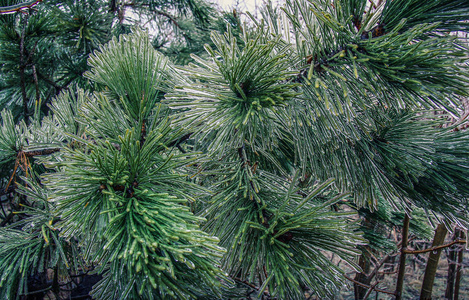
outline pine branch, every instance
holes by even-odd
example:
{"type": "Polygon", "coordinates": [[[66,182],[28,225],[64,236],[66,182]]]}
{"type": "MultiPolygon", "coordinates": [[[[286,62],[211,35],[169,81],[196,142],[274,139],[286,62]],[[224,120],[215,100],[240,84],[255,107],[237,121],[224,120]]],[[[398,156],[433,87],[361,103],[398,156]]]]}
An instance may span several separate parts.
{"type": "Polygon", "coordinates": [[[111,0],[110,3],[109,13],[110,12],[115,13],[118,9],[117,10],[116,0],[111,0]]]}
{"type": "Polygon", "coordinates": [[[58,148],[54,148],[52,149],[46,149],[30,151],[25,151],[27,152],[20,151],[20,153],[24,154],[25,157],[31,157],[38,156],[49,155],[60,151],[62,149],[58,148]]]}
{"type": "MultiPolygon", "coordinates": [[[[326,57],[318,57],[317,54],[313,57],[313,55],[306,56],[306,64],[309,65],[313,64],[312,68],[319,74],[326,71],[329,67],[329,63],[332,62],[335,57],[343,51],[354,48],[349,46],[344,49],[340,46],[337,50],[330,52],[326,57]]],[[[380,23],[370,30],[363,32],[361,36],[361,40],[374,39],[383,36],[387,33],[385,30],[385,25],[380,23]]],[[[306,77],[308,73],[309,68],[308,66],[302,69],[301,69],[297,76],[297,82],[302,76],[306,77]]],[[[362,25],[359,19],[353,19],[354,26],[359,30],[362,25]]],[[[360,47],[356,50],[360,52],[366,53],[366,49],[360,47]]]]}
{"type": "MultiPolygon", "coordinates": [[[[142,122],[140,136],[140,148],[142,148],[145,142],[147,133],[146,128],[146,124],[144,119],[142,122]]],[[[143,99],[142,100],[143,102],[143,99]]]]}
{"type": "Polygon", "coordinates": [[[39,103],[40,99],[40,92],[38,83],[38,79],[35,65],[33,63],[32,65],[32,69],[34,82],[36,94],[36,103],[39,103]]]}

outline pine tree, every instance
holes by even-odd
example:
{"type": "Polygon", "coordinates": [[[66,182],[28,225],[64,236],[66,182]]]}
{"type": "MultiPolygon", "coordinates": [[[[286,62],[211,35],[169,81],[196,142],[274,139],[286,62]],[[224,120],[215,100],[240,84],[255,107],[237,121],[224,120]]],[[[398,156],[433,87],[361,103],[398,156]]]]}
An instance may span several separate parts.
{"type": "MultiPolygon", "coordinates": [[[[331,300],[346,280],[345,271],[329,259],[331,253],[359,271],[358,256],[361,250],[373,247],[374,238],[361,233],[358,211],[378,214],[391,208],[406,214],[405,221],[416,211],[424,211],[432,221],[467,228],[468,164],[469,133],[448,125],[448,116],[457,116],[461,110],[460,97],[468,97],[467,41],[457,33],[468,32],[469,4],[466,0],[394,0],[375,5],[365,0],[291,0],[280,10],[267,6],[262,12],[262,20],[252,19],[253,26],[228,27],[226,33],[212,32],[205,56],[192,54],[193,63],[181,68],[155,49],[148,33],[139,29],[112,39],[89,56],[87,72],[77,80],[88,83],[62,90],[49,105],[50,112],[44,117],[38,105],[31,116],[15,123],[15,113],[5,109],[1,115],[0,165],[8,175],[3,181],[6,208],[16,214],[3,212],[0,233],[0,298],[18,299],[27,294],[51,290],[58,294],[61,284],[73,288],[73,278],[91,272],[100,276],[91,293],[95,299],[233,299],[237,298],[284,299],[303,299],[307,293],[331,300]],[[52,281],[46,271],[53,270],[52,281]]],[[[88,54],[101,40],[78,41],[88,54]]],[[[26,21],[15,21],[17,36],[26,36],[26,21]]],[[[119,11],[118,3],[111,0],[111,10],[119,11]]],[[[5,70],[15,72],[12,65],[2,65],[5,70]]],[[[400,299],[403,293],[397,288],[394,295],[400,299]]],[[[138,1],[154,9],[153,2],[138,1]]]]}
{"type": "MultiPolygon", "coordinates": [[[[156,32],[152,44],[173,58],[179,53],[189,51],[198,52],[203,51],[203,42],[209,40],[209,30],[202,30],[206,27],[216,29],[220,18],[205,1],[121,1],[95,0],[91,1],[63,0],[33,1],[23,2],[19,0],[1,0],[0,5],[0,29],[0,60],[2,64],[2,70],[0,78],[0,109],[8,108],[17,119],[30,119],[37,101],[43,112],[47,113],[50,101],[61,92],[71,86],[77,86],[89,90],[96,88],[82,75],[88,69],[87,60],[90,54],[113,37],[123,33],[129,33],[131,27],[147,24],[156,32]],[[139,16],[136,21],[131,16],[139,16]]],[[[188,60],[182,55],[178,56],[181,61],[188,60]]]]}

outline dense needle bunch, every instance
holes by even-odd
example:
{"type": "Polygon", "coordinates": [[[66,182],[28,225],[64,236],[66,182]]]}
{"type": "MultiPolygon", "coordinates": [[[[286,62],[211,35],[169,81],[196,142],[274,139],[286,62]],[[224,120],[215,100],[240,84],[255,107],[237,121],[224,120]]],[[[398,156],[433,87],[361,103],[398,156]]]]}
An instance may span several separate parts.
{"type": "Polygon", "coordinates": [[[181,86],[175,92],[167,96],[169,107],[174,108],[191,108],[191,114],[181,113],[178,122],[181,126],[194,126],[198,132],[206,136],[212,131],[214,135],[211,150],[216,151],[221,145],[233,143],[240,147],[246,138],[251,144],[260,144],[264,148],[270,148],[272,143],[276,143],[277,130],[274,126],[276,109],[285,106],[291,98],[297,94],[293,89],[296,84],[286,81],[293,74],[288,69],[288,56],[291,48],[278,38],[271,38],[269,31],[260,28],[250,34],[245,34],[242,41],[243,49],[239,48],[237,41],[230,31],[223,35],[214,32],[212,38],[217,49],[215,51],[206,45],[207,52],[210,56],[210,62],[194,56],[195,64],[186,70],[188,76],[196,81],[191,85],[181,86]]]}
{"type": "MultiPolygon", "coordinates": [[[[92,94],[77,90],[61,94],[51,106],[53,116],[38,126],[44,131],[54,125],[59,135],[54,135],[59,152],[42,160],[49,170],[42,178],[43,187],[49,194],[43,208],[53,213],[50,223],[43,221],[37,222],[41,231],[19,231],[15,229],[3,229],[5,239],[21,234],[30,234],[24,237],[31,245],[23,256],[6,256],[2,263],[13,265],[19,258],[24,261],[11,276],[29,271],[43,272],[45,267],[30,257],[41,257],[37,252],[54,237],[54,250],[60,241],[69,243],[77,241],[83,260],[72,264],[77,268],[89,268],[94,265],[97,272],[103,274],[103,279],[94,287],[93,296],[102,299],[115,299],[119,297],[158,299],[171,295],[178,298],[196,298],[200,295],[217,295],[220,284],[216,276],[224,277],[217,265],[224,250],[216,245],[218,240],[199,229],[199,225],[204,219],[193,214],[188,203],[192,201],[194,192],[203,190],[186,182],[184,175],[174,170],[190,163],[192,158],[171,153],[166,145],[179,138],[180,131],[171,130],[164,109],[157,103],[176,75],[171,77],[172,67],[152,48],[147,33],[138,32],[113,41],[90,60],[92,67],[89,77],[106,84],[108,91],[92,94]],[[119,73],[105,68],[111,60],[119,73]],[[127,85],[121,85],[124,77],[134,79],[127,85]],[[127,56],[134,60],[117,60],[127,56]]],[[[61,252],[62,263],[69,267],[69,258],[61,252]]],[[[32,200],[37,196],[27,189],[23,192],[32,200]]],[[[24,281],[11,287],[23,291],[24,281]]],[[[9,244],[2,244],[1,252],[10,251],[9,244]]],[[[3,130],[7,130],[10,118],[6,115],[3,130]]],[[[14,289],[7,289],[7,293],[13,295],[14,289]]],[[[34,222],[28,218],[24,222],[34,222]]],[[[33,181],[31,188],[37,185],[33,181]]]]}

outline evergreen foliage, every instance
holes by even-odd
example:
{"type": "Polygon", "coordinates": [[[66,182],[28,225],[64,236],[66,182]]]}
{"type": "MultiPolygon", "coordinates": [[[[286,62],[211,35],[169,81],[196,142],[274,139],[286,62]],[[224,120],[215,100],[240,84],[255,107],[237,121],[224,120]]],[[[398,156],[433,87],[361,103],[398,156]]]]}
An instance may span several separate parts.
{"type": "MultiPolygon", "coordinates": [[[[331,253],[359,272],[358,255],[395,248],[380,235],[407,214],[417,216],[410,225],[416,233],[427,238],[429,227],[418,225],[424,211],[429,220],[467,228],[467,202],[469,191],[469,133],[449,124],[448,117],[461,113],[460,97],[468,96],[467,42],[456,33],[468,31],[469,7],[468,1],[385,1],[377,8],[365,0],[287,0],[281,11],[268,5],[262,12],[263,19],[241,27],[235,15],[225,33],[213,32],[205,54],[192,55],[190,65],[178,66],[157,49],[165,44],[137,27],[130,33],[112,37],[128,30],[123,13],[126,8],[157,15],[180,29],[182,25],[164,10],[171,7],[179,14],[190,14],[199,26],[219,26],[208,15],[210,9],[202,2],[190,0],[181,2],[135,1],[130,4],[114,1],[44,1],[35,13],[0,15],[1,104],[4,108],[0,121],[0,155],[2,198],[0,237],[0,298],[17,299],[42,289],[60,293],[60,283],[70,283],[72,277],[91,272],[100,276],[90,295],[97,299],[228,299],[252,297],[262,299],[303,299],[305,292],[331,300],[345,283],[345,271],[328,258],[331,253]],[[46,283],[39,289],[33,285],[35,277],[46,283]],[[55,278],[47,282],[51,269],[55,278]]],[[[188,49],[197,49],[207,36],[203,29],[193,43],[186,39],[188,49]]],[[[188,62],[184,50],[177,61],[188,62]]],[[[21,2],[3,1],[1,5],[15,5],[21,2]]],[[[179,48],[173,45],[164,49],[169,53],[179,48]]]]}
{"type": "MultiPolygon", "coordinates": [[[[188,51],[195,52],[203,51],[203,43],[209,41],[209,30],[203,27],[219,30],[223,19],[205,1],[134,1],[130,2],[101,0],[86,1],[72,0],[49,0],[40,2],[31,10],[24,9],[21,13],[0,14],[0,61],[2,65],[0,80],[0,110],[7,107],[14,112],[15,119],[32,117],[35,102],[40,102],[42,111],[48,112],[47,104],[64,89],[77,85],[88,90],[95,89],[82,74],[89,69],[87,62],[89,55],[101,45],[107,43],[115,35],[131,32],[131,26],[139,26],[144,22],[151,25],[156,32],[152,44],[172,57],[178,57],[178,61],[187,61],[188,51]],[[133,20],[131,16],[138,16],[140,20],[133,20]]],[[[0,7],[27,7],[21,0],[1,0],[0,7]]]]}

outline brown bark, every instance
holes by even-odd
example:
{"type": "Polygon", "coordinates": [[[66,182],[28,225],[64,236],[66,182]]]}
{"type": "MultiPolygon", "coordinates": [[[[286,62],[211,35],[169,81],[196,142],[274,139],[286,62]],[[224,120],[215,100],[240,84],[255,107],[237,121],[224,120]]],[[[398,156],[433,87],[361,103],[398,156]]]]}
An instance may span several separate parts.
{"type": "MultiPolygon", "coordinates": [[[[427,263],[423,281],[422,284],[420,299],[423,300],[431,300],[433,285],[436,274],[437,269],[440,256],[442,249],[438,249],[431,252],[430,253],[427,263]]],[[[443,244],[445,238],[447,233],[447,230],[444,224],[439,224],[436,229],[433,242],[432,247],[438,246],[443,244]]]]}
{"type": "MultiPolygon", "coordinates": [[[[456,271],[456,266],[457,254],[458,245],[453,245],[447,250],[449,250],[448,257],[448,265],[447,284],[445,294],[445,298],[449,300],[453,300],[454,287],[456,271]]],[[[457,229],[456,228],[452,238],[453,241],[457,240],[459,235],[459,230],[457,229]]]]}
{"type": "Polygon", "coordinates": [[[405,251],[408,243],[408,239],[410,219],[406,212],[404,219],[402,232],[402,236],[401,251],[400,260],[397,279],[395,295],[396,295],[396,300],[401,300],[402,298],[402,293],[404,281],[405,269],[406,252],[405,251]]]}
{"type": "MultiPolygon", "coordinates": [[[[367,275],[369,273],[370,269],[370,263],[369,259],[366,258],[364,254],[362,254],[359,259],[359,265],[362,270],[362,272],[356,274],[355,278],[354,279],[355,281],[360,282],[366,285],[370,285],[370,281],[367,275]]],[[[365,294],[366,294],[368,290],[369,289],[355,283],[354,284],[354,292],[355,300],[359,300],[364,299],[365,294]]]]}
{"type": "Polygon", "coordinates": [[[420,254],[430,252],[437,250],[439,250],[450,247],[456,244],[466,244],[466,240],[455,240],[457,241],[450,242],[450,243],[437,246],[434,246],[426,249],[418,250],[405,250],[404,252],[407,254],[420,254]]]}
{"type": "MultiPolygon", "coordinates": [[[[36,94],[36,105],[39,105],[40,99],[40,92],[39,87],[37,74],[36,69],[34,63],[32,66],[33,77],[35,86],[36,94]]],[[[39,107],[38,108],[39,110],[39,107]]]]}
{"type": "MultiPolygon", "coordinates": [[[[453,299],[457,300],[459,299],[459,295],[460,285],[462,274],[462,267],[464,251],[464,246],[460,246],[458,249],[458,258],[456,270],[456,274],[454,290],[454,295],[453,299]]],[[[464,233],[461,229],[460,234],[460,238],[464,239],[464,233]]]]}
{"type": "Polygon", "coordinates": [[[51,148],[53,149],[48,149],[38,150],[23,152],[24,156],[27,157],[41,156],[45,155],[49,155],[60,151],[60,148],[51,148]]]}

